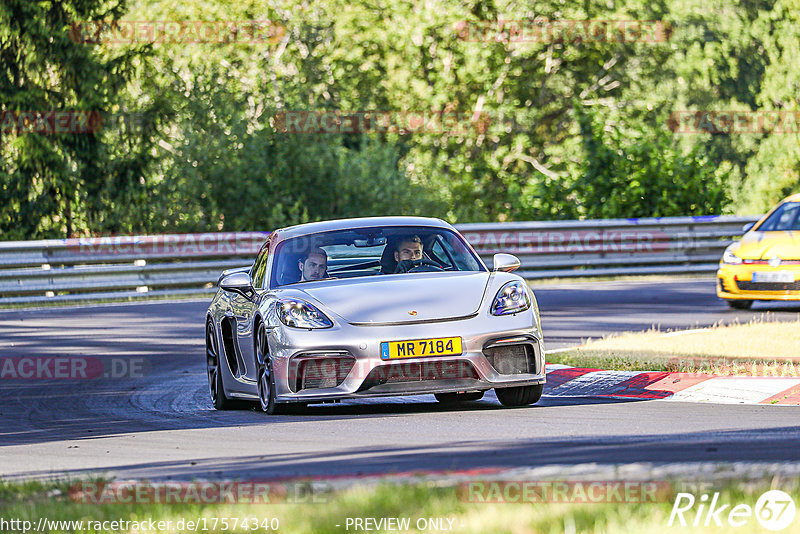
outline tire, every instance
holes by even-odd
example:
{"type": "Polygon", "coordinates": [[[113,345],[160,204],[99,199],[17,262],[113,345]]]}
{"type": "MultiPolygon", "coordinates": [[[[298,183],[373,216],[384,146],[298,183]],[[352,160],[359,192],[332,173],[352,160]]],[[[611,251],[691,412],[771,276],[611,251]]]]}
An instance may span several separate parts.
{"type": "Polygon", "coordinates": [[[210,399],[215,409],[220,410],[228,410],[237,407],[236,402],[227,398],[224,390],[224,386],[222,378],[222,366],[219,346],[213,321],[209,319],[206,325],[206,352],[210,399]]]}
{"type": "Polygon", "coordinates": [[[726,300],[728,306],[733,309],[746,310],[752,308],[753,300],[726,300]]]}
{"type": "Polygon", "coordinates": [[[258,388],[259,400],[262,411],[270,415],[276,414],[280,412],[276,399],[274,384],[274,377],[272,373],[272,363],[268,360],[259,366],[258,373],[258,388]]]}
{"type": "Polygon", "coordinates": [[[287,404],[277,403],[276,398],[275,380],[271,358],[269,356],[267,341],[266,330],[263,324],[259,324],[256,336],[256,361],[258,369],[258,392],[261,409],[269,415],[277,415],[295,413],[305,407],[305,403],[287,404]]]}
{"type": "Polygon", "coordinates": [[[495,392],[500,403],[505,406],[512,407],[526,406],[537,402],[541,397],[543,391],[544,383],[539,385],[501,388],[495,388],[495,392]]]}
{"type": "Polygon", "coordinates": [[[437,401],[443,404],[457,404],[462,402],[479,401],[484,395],[484,390],[479,392],[453,393],[438,393],[434,394],[437,401]]]}

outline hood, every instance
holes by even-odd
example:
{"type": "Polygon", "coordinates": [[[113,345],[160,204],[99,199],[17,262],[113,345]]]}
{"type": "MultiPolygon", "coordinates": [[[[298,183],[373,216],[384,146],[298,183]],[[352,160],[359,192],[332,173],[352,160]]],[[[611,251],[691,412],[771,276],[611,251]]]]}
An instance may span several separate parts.
{"type": "Polygon", "coordinates": [[[374,276],[304,284],[297,292],[306,294],[311,302],[317,302],[350,323],[391,323],[414,322],[447,319],[472,315],[480,309],[490,272],[462,272],[446,273],[438,272],[374,276]]]}
{"type": "Polygon", "coordinates": [[[781,231],[759,232],[748,232],[742,239],[739,248],[735,250],[736,255],[744,259],[769,259],[775,256],[785,259],[800,259],[800,231],[781,231]]]}

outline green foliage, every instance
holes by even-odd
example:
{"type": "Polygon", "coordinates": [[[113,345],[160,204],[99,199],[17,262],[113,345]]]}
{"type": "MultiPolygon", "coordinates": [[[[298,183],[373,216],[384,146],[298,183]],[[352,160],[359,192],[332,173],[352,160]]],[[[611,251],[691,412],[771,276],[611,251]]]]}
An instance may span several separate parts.
{"type": "MultiPolygon", "coordinates": [[[[797,60],[800,55],[800,3],[796,0],[779,0],[772,11],[763,13],[758,22],[762,30],[771,32],[763,53],[769,61],[765,71],[762,88],[757,97],[761,109],[794,112],[800,111],[800,73],[796,67],[797,60]]],[[[778,200],[800,190],[800,131],[797,127],[798,115],[790,123],[789,132],[766,136],[759,145],[755,154],[747,163],[747,180],[743,185],[743,193],[736,199],[743,210],[752,213],[765,212],[778,200]]]]}
{"type": "Polygon", "coordinates": [[[670,112],[685,110],[797,110],[797,69],[792,68],[800,50],[797,0],[756,1],[732,5],[725,0],[627,1],[618,6],[596,0],[573,4],[549,0],[532,7],[507,0],[400,2],[261,0],[227,3],[208,0],[196,2],[73,0],[58,2],[7,0],[0,7],[0,111],[83,110],[135,114],[135,127],[107,128],[92,134],[3,134],[0,151],[0,239],[110,233],[267,229],[311,220],[385,214],[416,214],[443,217],[453,222],[682,215],[763,210],[800,185],[800,140],[798,136],[677,134],[666,127],[670,112]],[[71,22],[120,19],[144,21],[269,20],[286,28],[283,38],[273,42],[114,44],[74,43],[68,35],[71,22]],[[397,111],[457,113],[480,120],[457,131],[445,128],[421,133],[283,133],[274,127],[274,115],[288,110],[397,111]],[[668,23],[666,42],[558,38],[516,42],[465,32],[465,25],[497,28],[501,21],[534,21],[536,17],[554,20],[662,20],[668,23]]]}
{"type": "MultiPolygon", "coordinates": [[[[95,220],[104,217],[117,218],[116,207],[121,199],[135,196],[136,184],[151,163],[140,149],[147,139],[128,138],[126,147],[120,146],[121,140],[109,132],[95,131],[76,133],[24,133],[15,127],[3,128],[0,174],[0,234],[5,238],[51,237],[69,235],[95,226],[95,220]]],[[[72,22],[119,18],[127,10],[124,1],[113,2],[82,0],[55,2],[8,0],[0,5],[0,107],[5,119],[18,114],[58,112],[107,114],[116,111],[121,95],[148,55],[146,50],[138,48],[107,54],[76,44],[70,30],[72,22]]],[[[147,133],[155,136],[155,128],[148,128],[147,133]]]]}
{"type": "Polygon", "coordinates": [[[621,124],[600,122],[591,114],[578,111],[585,152],[585,170],[576,182],[577,198],[581,215],[590,218],[613,218],[621,215],[632,217],[719,214],[727,202],[725,183],[727,175],[719,170],[702,152],[700,146],[695,146],[685,155],[672,135],[660,129],[628,128],[621,124]]]}

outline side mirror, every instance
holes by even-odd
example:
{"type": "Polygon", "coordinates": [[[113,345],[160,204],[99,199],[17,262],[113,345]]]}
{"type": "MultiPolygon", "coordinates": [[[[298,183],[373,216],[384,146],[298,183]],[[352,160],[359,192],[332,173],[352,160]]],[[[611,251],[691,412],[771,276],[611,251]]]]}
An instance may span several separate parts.
{"type": "Polygon", "coordinates": [[[514,255],[502,253],[498,253],[493,255],[493,271],[512,272],[520,267],[520,260],[514,255]]]}
{"type": "Polygon", "coordinates": [[[742,227],[742,231],[743,233],[747,233],[748,231],[754,227],[755,223],[747,223],[742,227]]]}
{"type": "Polygon", "coordinates": [[[251,299],[255,293],[250,276],[247,272],[236,272],[226,276],[221,280],[219,285],[221,289],[240,294],[246,298],[251,299]]]}

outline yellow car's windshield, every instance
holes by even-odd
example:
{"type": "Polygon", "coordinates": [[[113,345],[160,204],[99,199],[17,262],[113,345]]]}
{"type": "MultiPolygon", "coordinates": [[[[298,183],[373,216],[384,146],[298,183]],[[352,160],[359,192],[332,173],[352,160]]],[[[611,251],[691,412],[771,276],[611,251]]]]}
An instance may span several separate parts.
{"type": "Polygon", "coordinates": [[[757,231],[777,231],[800,230],[800,202],[786,202],[777,208],[761,225],[756,228],[757,231]]]}

